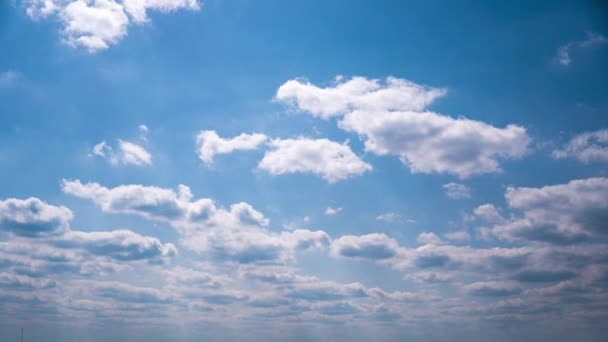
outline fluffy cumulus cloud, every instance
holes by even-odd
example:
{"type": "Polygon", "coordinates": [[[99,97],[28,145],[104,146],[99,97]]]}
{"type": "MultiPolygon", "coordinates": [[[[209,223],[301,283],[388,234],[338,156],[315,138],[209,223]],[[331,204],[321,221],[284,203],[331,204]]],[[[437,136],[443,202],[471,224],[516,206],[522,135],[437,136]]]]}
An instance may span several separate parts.
{"type": "Polygon", "coordinates": [[[444,89],[432,88],[418,85],[407,80],[389,77],[384,81],[362,77],[355,77],[346,81],[341,77],[337,77],[331,87],[322,88],[303,80],[290,80],[280,86],[275,96],[276,100],[294,105],[297,109],[305,111],[314,116],[326,119],[342,115],[347,112],[357,109],[373,111],[378,110],[421,110],[437,98],[443,96],[448,92],[444,89]]]}
{"type": "Polygon", "coordinates": [[[180,234],[183,245],[195,252],[209,256],[219,260],[242,263],[269,262],[281,262],[291,259],[294,252],[322,248],[329,244],[329,237],[323,231],[312,231],[304,229],[279,233],[274,233],[268,229],[269,220],[261,213],[253,208],[250,204],[243,202],[233,204],[228,208],[217,206],[213,200],[206,198],[195,200],[188,186],[180,185],[178,191],[151,186],[133,185],[123,185],[113,188],[108,188],[95,183],[84,184],[79,181],[63,181],[63,192],[82,198],[91,200],[100,206],[105,212],[134,214],[153,220],[160,220],[170,223],[180,234]]]}
{"type": "Polygon", "coordinates": [[[522,212],[520,216],[516,216],[497,225],[492,228],[493,233],[500,238],[511,241],[518,240],[536,241],[559,244],[567,244],[585,241],[595,237],[607,236],[608,230],[608,178],[589,178],[587,179],[574,180],[564,184],[546,186],[539,188],[521,188],[509,187],[505,194],[508,205],[511,209],[522,212]]]}
{"type": "Polygon", "coordinates": [[[69,226],[74,214],[67,208],[48,204],[36,198],[22,199],[8,199],[0,201],[0,296],[6,295],[2,290],[18,291],[31,290],[39,291],[41,296],[52,295],[46,291],[54,291],[57,280],[72,277],[91,277],[114,273],[138,265],[155,265],[166,264],[177,255],[177,248],[172,243],[163,243],[157,238],[142,235],[130,230],[94,231],[78,231],[69,226]]]}
{"type": "Polygon", "coordinates": [[[356,133],[365,138],[365,150],[380,155],[395,155],[415,173],[449,173],[464,178],[477,174],[501,172],[499,159],[521,158],[525,153],[530,140],[524,127],[511,124],[503,128],[495,127],[480,121],[464,118],[456,118],[425,110],[434,100],[446,94],[446,90],[421,86],[402,79],[388,78],[384,84],[377,81],[356,77],[347,81],[339,80],[332,87],[320,88],[304,81],[291,80],[282,85],[277,92],[277,100],[293,105],[300,110],[320,118],[339,117],[338,126],[344,130],[356,133]]]}
{"type": "Polygon", "coordinates": [[[128,27],[131,23],[140,24],[148,21],[147,11],[152,10],[166,13],[181,10],[198,10],[202,7],[197,0],[26,0],[26,13],[33,19],[38,20],[46,18],[52,18],[58,20],[62,25],[61,35],[66,43],[75,47],[83,47],[92,53],[109,48],[112,45],[116,44],[127,35],[128,27]]]}
{"type": "Polygon", "coordinates": [[[574,158],[584,163],[599,162],[608,162],[608,128],[591,132],[585,132],[575,136],[563,147],[552,152],[552,156],[557,159],[568,158],[574,158]]]}
{"type": "Polygon", "coordinates": [[[296,139],[275,139],[269,142],[270,150],[266,152],[263,158],[258,164],[258,168],[267,171],[271,174],[276,175],[294,173],[313,173],[332,183],[365,173],[372,170],[372,166],[361,160],[350,148],[346,143],[341,144],[327,139],[318,139],[298,138],[296,139]]]}
{"type": "Polygon", "coordinates": [[[69,227],[69,221],[73,218],[73,214],[68,208],[61,206],[53,206],[33,197],[24,200],[20,199],[11,198],[4,200],[0,200],[0,230],[12,233],[19,236],[34,237],[64,233],[69,227]]]}
{"type": "Polygon", "coordinates": [[[116,148],[113,148],[107,144],[105,140],[95,145],[93,149],[93,155],[109,160],[112,165],[125,165],[144,166],[152,164],[152,155],[143,147],[133,142],[126,141],[119,139],[116,148]]]}
{"type": "Polygon", "coordinates": [[[379,155],[395,155],[415,173],[450,173],[463,179],[476,174],[500,172],[499,158],[518,158],[523,156],[529,142],[525,129],[515,125],[509,125],[504,128],[498,128],[479,121],[462,118],[458,119],[432,112],[418,112],[388,111],[370,112],[358,110],[344,116],[338,125],[343,129],[357,133],[365,137],[365,149],[379,155]]]}
{"type": "Polygon", "coordinates": [[[215,131],[211,130],[200,131],[197,137],[197,152],[199,157],[204,163],[209,164],[213,163],[214,157],[219,154],[228,154],[237,151],[254,150],[267,140],[267,135],[257,133],[251,134],[247,134],[243,133],[238,136],[228,139],[221,138],[215,131]]]}

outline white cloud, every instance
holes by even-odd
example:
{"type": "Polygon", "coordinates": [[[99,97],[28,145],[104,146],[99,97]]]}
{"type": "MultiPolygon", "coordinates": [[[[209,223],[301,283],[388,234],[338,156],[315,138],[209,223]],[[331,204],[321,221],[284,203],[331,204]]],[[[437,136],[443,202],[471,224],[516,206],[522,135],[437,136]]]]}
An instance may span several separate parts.
{"type": "Polygon", "coordinates": [[[523,215],[495,225],[492,229],[493,233],[500,238],[511,241],[516,240],[536,241],[559,244],[569,244],[588,240],[593,237],[607,235],[606,224],[608,220],[608,178],[589,178],[587,179],[574,180],[564,184],[546,186],[539,188],[518,188],[510,187],[506,190],[505,197],[510,208],[521,211],[523,215]]]}
{"type": "Polygon", "coordinates": [[[401,221],[401,217],[399,214],[392,212],[389,212],[378,215],[376,218],[376,220],[381,221],[392,223],[396,222],[401,221]]]}
{"type": "Polygon", "coordinates": [[[608,162],[608,129],[604,129],[595,131],[582,133],[574,137],[561,149],[554,150],[551,155],[557,159],[572,157],[584,163],[597,162],[608,162]]]}
{"type": "Polygon", "coordinates": [[[143,236],[132,231],[124,230],[87,232],[81,231],[69,231],[53,242],[57,245],[64,248],[78,248],[83,249],[92,254],[110,257],[122,261],[147,260],[152,263],[157,263],[173,257],[177,254],[177,249],[173,244],[169,243],[164,244],[158,239],[153,237],[143,236]]]}
{"type": "Polygon", "coordinates": [[[500,172],[499,159],[518,158],[523,156],[530,140],[524,128],[514,125],[509,125],[505,128],[497,128],[481,122],[463,118],[456,119],[432,112],[415,112],[387,111],[377,112],[355,111],[345,115],[339,123],[340,128],[354,132],[365,137],[365,150],[380,155],[395,155],[415,173],[448,173],[463,178],[478,174],[500,172]]]}
{"type": "Polygon", "coordinates": [[[521,158],[526,151],[530,140],[524,128],[516,125],[508,125],[504,128],[498,128],[479,121],[463,118],[456,118],[424,110],[434,100],[446,94],[446,90],[421,86],[403,79],[388,78],[383,86],[378,80],[356,77],[346,82],[338,81],[333,87],[319,88],[307,82],[291,80],[282,85],[277,92],[276,100],[293,105],[298,109],[320,118],[341,117],[337,124],[341,129],[356,133],[365,138],[365,150],[380,155],[395,155],[414,172],[427,173],[449,173],[464,178],[477,174],[500,172],[499,159],[521,158]]]}
{"type": "Polygon", "coordinates": [[[324,213],[328,216],[332,216],[337,214],[342,211],[342,209],[341,207],[335,208],[331,207],[327,207],[324,213]]]}
{"type": "Polygon", "coordinates": [[[269,220],[247,203],[243,202],[233,204],[228,208],[217,207],[212,199],[204,198],[193,201],[191,190],[185,185],[179,185],[179,191],[151,186],[133,185],[123,185],[113,188],[107,188],[95,183],[83,184],[79,181],[70,181],[64,180],[61,187],[65,193],[90,200],[99,205],[104,212],[136,214],[149,219],[167,221],[180,233],[181,243],[192,251],[212,257],[217,260],[242,263],[271,262],[284,262],[292,258],[294,252],[325,248],[330,240],[325,232],[300,229],[289,232],[275,233],[268,230],[269,220]]]}
{"type": "Polygon", "coordinates": [[[463,199],[470,198],[470,190],[466,185],[452,182],[446,184],[442,185],[446,195],[447,196],[453,199],[463,199]]]}
{"type": "Polygon", "coordinates": [[[420,233],[416,240],[418,243],[427,245],[428,244],[441,244],[442,242],[441,240],[435,233],[431,232],[423,232],[421,233],[420,233]]]}
{"type": "Polygon", "coordinates": [[[498,223],[504,220],[498,210],[494,205],[490,204],[483,204],[474,209],[474,215],[480,219],[486,222],[491,223],[498,223]]]}
{"type": "Polygon", "coordinates": [[[69,226],[74,214],[66,207],[50,205],[36,198],[20,199],[11,198],[0,201],[0,232],[7,232],[14,235],[9,240],[0,242],[0,264],[16,272],[38,277],[47,276],[51,273],[62,272],[87,274],[111,271],[122,266],[118,263],[145,261],[152,264],[166,263],[178,253],[176,247],[171,243],[162,244],[159,239],[142,235],[126,229],[109,231],[77,231],[69,226]]]}
{"type": "Polygon", "coordinates": [[[404,79],[389,77],[383,82],[376,79],[368,79],[364,77],[354,77],[347,81],[343,81],[341,77],[338,77],[332,87],[321,88],[302,80],[289,80],[279,88],[276,95],[276,100],[294,105],[301,110],[305,111],[316,117],[328,119],[356,109],[361,109],[373,111],[378,110],[421,110],[434,100],[446,94],[446,90],[421,86],[404,79]]]}
{"type": "Polygon", "coordinates": [[[165,13],[183,9],[190,10],[200,10],[200,5],[197,0],[27,0],[26,5],[26,13],[33,19],[37,20],[51,17],[59,19],[63,26],[61,34],[65,42],[74,47],[83,47],[91,53],[106,49],[122,40],[127,34],[128,27],[131,22],[141,24],[148,21],[147,10],[154,10],[165,13]]]}
{"type": "Polygon", "coordinates": [[[332,256],[349,258],[377,260],[387,259],[395,257],[398,253],[399,245],[397,241],[383,234],[374,233],[360,236],[347,235],[343,236],[333,241],[331,247],[332,256]]]}
{"type": "Polygon", "coordinates": [[[573,50],[581,49],[604,44],[608,41],[603,35],[588,31],[590,32],[586,32],[586,38],[583,40],[573,41],[566,44],[558,48],[557,53],[557,61],[562,65],[567,66],[571,64],[572,60],[571,54],[573,50]]]}
{"type": "Polygon", "coordinates": [[[128,165],[143,166],[152,164],[152,156],[145,148],[135,143],[119,139],[117,148],[118,152],[114,152],[113,148],[107,144],[105,140],[95,145],[93,149],[93,154],[108,160],[115,165],[121,164],[124,165],[128,165]]]}
{"type": "Polygon", "coordinates": [[[7,231],[19,236],[23,236],[34,237],[64,233],[69,227],[69,222],[73,217],[72,213],[67,207],[50,205],[34,197],[23,200],[21,199],[11,198],[4,200],[0,200],[0,230],[7,231]]]}
{"type": "Polygon", "coordinates": [[[62,33],[66,42],[70,45],[76,47],[84,47],[91,53],[101,50],[106,49],[111,45],[116,43],[126,36],[129,20],[123,9],[123,6],[113,0],[96,0],[92,1],[78,0],[70,3],[60,10],[60,17],[65,26],[62,33]]]}
{"type": "Polygon", "coordinates": [[[356,155],[352,151],[346,143],[342,144],[325,139],[318,139],[299,138],[295,139],[274,139],[268,143],[271,150],[266,152],[263,158],[258,164],[258,168],[265,170],[274,175],[303,172],[301,173],[312,173],[320,176],[327,181],[331,183],[346,179],[353,176],[360,175],[372,169],[371,165],[364,162],[356,155]]]}
{"type": "Polygon", "coordinates": [[[228,154],[235,151],[254,150],[267,140],[267,135],[257,133],[251,134],[247,134],[243,133],[233,138],[227,139],[221,138],[214,130],[206,130],[199,133],[197,137],[197,152],[200,159],[207,164],[213,164],[214,156],[220,154],[228,154]]]}
{"type": "Polygon", "coordinates": [[[183,9],[188,10],[200,10],[201,6],[198,0],[123,0],[123,5],[126,11],[135,23],[143,23],[149,21],[147,14],[147,10],[154,10],[166,13],[172,12],[183,9]]]}
{"type": "Polygon", "coordinates": [[[146,149],[141,146],[131,142],[125,141],[119,139],[118,143],[120,152],[117,156],[118,162],[123,164],[141,166],[146,165],[150,165],[152,162],[152,157],[150,153],[146,149]]]}

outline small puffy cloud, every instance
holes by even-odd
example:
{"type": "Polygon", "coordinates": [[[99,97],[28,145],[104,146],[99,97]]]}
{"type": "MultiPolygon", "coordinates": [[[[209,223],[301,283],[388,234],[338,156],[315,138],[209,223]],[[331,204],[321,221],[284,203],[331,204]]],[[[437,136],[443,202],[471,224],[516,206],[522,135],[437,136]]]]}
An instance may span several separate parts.
{"type": "Polygon", "coordinates": [[[487,282],[476,282],[472,284],[465,286],[467,293],[474,296],[487,297],[502,297],[515,295],[519,294],[523,291],[521,287],[515,284],[508,283],[504,282],[494,282],[491,281],[487,282]]]}
{"type": "Polygon", "coordinates": [[[206,130],[199,133],[197,137],[197,152],[200,159],[207,164],[212,164],[215,156],[219,154],[228,154],[236,151],[255,150],[268,139],[266,135],[257,133],[251,134],[247,134],[243,133],[238,136],[228,139],[221,138],[214,130],[206,130]]]}
{"type": "Polygon", "coordinates": [[[68,3],[65,7],[61,8],[59,16],[64,25],[62,33],[66,43],[75,47],[84,47],[91,53],[101,50],[106,49],[111,45],[115,44],[126,36],[129,19],[124,10],[123,6],[113,0],[97,0],[91,1],[77,0],[68,3]]]}
{"type": "Polygon", "coordinates": [[[595,131],[582,133],[572,138],[563,148],[552,151],[552,156],[557,159],[568,158],[574,158],[584,163],[597,162],[608,162],[608,129],[604,129],[595,131]]]}
{"type": "Polygon", "coordinates": [[[107,144],[105,140],[95,145],[93,149],[93,154],[99,157],[109,160],[112,164],[116,165],[120,164],[125,165],[144,166],[152,164],[152,156],[145,148],[135,143],[119,139],[116,150],[107,144]]]}
{"type": "Polygon", "coordinates": [[[146,165],[150,165],[152,161],[151,154],[147,151],[141,146],[131,142],[120,140],[118,140],[120,153],[117,157],[119,162],[123,164],[141,166],[146,165]]]}
{"type": "Polygon", "coordinates": [[[347,235],[343,236],[333,241],[331,247],[331,255],[338,257],[375,260],[389,259],[397,255],[399,249],[399,245],[397,241],[383,234],[374,233],[360,236],[347,235]]]}
{"type": "Polygon", "coordinates": [[[10,232],[19,236],[33,237],[50,235],[64,233],[69,227],[69,222],[73,217],[72,213],[67,207],[50,205],[34,197],[23,200],[21,199],[10,198],[5,200],[0,200],[0,230],[10,232]]]}
{"type": "Polygon", "coordinates": [[[453,199],[463,199],[470,198],[470,190],[466,185],[458,183],[451,182],[443,185],[443,186],[446,196],[453,199]]]}
{"type": "Polygon", "coordinates": [[[420,244],[441,244],[442,242],[441,240],[435,233],[431,232],[424,232],[419,234],[416,241],[420,244]]]}
{"type": "Polygon", "coordinates": [[[276,175],[294,173],[312,173],[320,176],[327,181],[332,183],[365,173],[372,170],[372,166],[362,161],[350,148],[346,143],[342,144],[326,139],[318,139],[299,138],[295,139],[275,139],[269,142],[269,146],[271,150],[266,152],[263,158],[258,164],[258,168],[267,171],[271,174],[276,175]]]}
{"type": "Polygon", "coordinates": [[[585,241],[595,236],[605,236],[608,232],[605,225],[608,220],[608,178],[589,178],[587,179],[574,180],[564,184],[546,186],[539,188],[519,188],[509,187],[505,194],[509,207],[522,212],[522,216],[513,218],[492,228],[493,233],[501,239],[539,241],[558,244],[568,244],[585,241]]]}
{"type": "Polygon", "coordinates": [[[131,23],[141,24],[148,21],[147,10],[153,10],[166,13],[182,9],[191,10],[200,10],[200,3],[196,0],[27,0],[26,5],[26,12],[30,18],[37,20],[48,18],[56,18],[61,22],[63,27],[61,33],[63,40],[69,45],[75,47],[82,47],[93,53],[104,50],[117,43],[127,35],[128,27],[131,23]]]}
{"type": "Polygon", "coordinates": [[[476,217],[488,223],[496,223],[500,222],[504,220],[498,210],[494,205],[490,204],[484,204],[475,208],[473,212],[476,217]]]}
{"type": "Polygon", "coordinates": [[[327,207],[324,213],[328,216],[332,216],[337,214],[342,211],[342,209],[341,207],[335,208],[331,207],[327,207]]]}
{"type": "Polygon", "coordinates": [[[446,90],[421,86],[404,79],[389,77],[382,81],[375,79],[368,79],[364,77],[355,77],[345,82],[341,77],[337,77],[334,85],[326,88],[321,88],[302,80],[290,80],[280,86],[275,97],[278,101],[294,105],[300,110],[307,112],[313,116],[328,119],[356,109],[375,110],[421,110],[436,99],[446,94],[446,90]]]}
{"type": "Polygon", "coordinates": [[[376,80],[371,80],[361,77],[357,77],[345,82],[338,80],[334,87],[321,88],[300,80],[291,80],[282,85],[277,92],[276,99],[294,106],[298,109],[319,118],[342,117],[338,122],[339,128],[355,133],[364,138],[366,151],[381,155],[395,155],[415,173],[448,173],[463,178],[478,174],[501,172],[499,160],[519,158],[525,154],[530,140],[524,128],[516,125],[508,125],[504,128],[498,128],[482,122],[463,118],[456,118],[424,110],[434,100],[446,94],[446,90],[418,85],[406,80],[389,77],[384,84],[376,80]]]}
{"type": "Polygon", "coordinates": [[[307,229],[297,229],[290,232],[283,232],[280,237],[294,250],[302,251],[318,249],[323,249],[327,247],[331,243],[331,239],[326,232],[320,230],[316,231],[311,231],[307,229]]]}
{"type": "Polygon", "coordinates": [[[559,64],[566,66],[570,65],[572,63],[572,59],[571,55],[574,50],[578,50],[600,45],[605,44],[608,40],[603,35],[590,31],[586,33],[586,38],[582,40],[574,41],[568,43],[559,47],[557,51],[557,55],[556,58],[559,64]]]}

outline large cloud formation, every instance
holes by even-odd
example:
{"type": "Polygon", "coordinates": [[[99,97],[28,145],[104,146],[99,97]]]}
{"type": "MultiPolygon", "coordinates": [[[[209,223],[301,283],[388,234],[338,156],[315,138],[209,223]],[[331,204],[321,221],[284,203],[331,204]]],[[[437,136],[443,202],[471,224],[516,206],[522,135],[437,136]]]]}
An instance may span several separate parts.
{"type": "Polygon", "coordinates": [[[365,138],[365,150],[380,155],[395,155],[415,173],[448,173],[463,178],[478,174],[501,172],[500,159],[521,158],[526,152],[530,140],[524,127],[511,124],[501,129],[483,122],[465,118],[455,118],[425,110],[436,99],[447,94],[444,89],[425,87],[406,80],[389,77],[384,82],[358,77],[348,80],[338,79],[333,86],[322,88],[301,80],[289,80],[279,88],[275,97],[279,101],[292,105],[297,109],[324,119],[339,117],[338,126],[344,130],[356,133],[365,138]]]}
{"type": "Polygon", "coordinates": [[[79,180],[71,181],[63,180],[63,192],[82,198],[88,199],[99,205],[105,212],[135,214],[146,218],[170,223],[180,233],[182,244],[193,251],[213,257],[219,260],[242,263],[261,262],[280,262],[292,258],[294,252],[327,247],[330,240],[325,232],[303,229],[278,233],[273,232],[268,229],[269,220],[261,213],[245,202],[235,203],[228,208],[218,207],[212,199],[205,198],[194,200],[190,189],[184,185],[180,185],[178,191],[151,186],[133,185],[123,185],[113,188],[108,188],[95,183],[82,184],[79,180]]]}

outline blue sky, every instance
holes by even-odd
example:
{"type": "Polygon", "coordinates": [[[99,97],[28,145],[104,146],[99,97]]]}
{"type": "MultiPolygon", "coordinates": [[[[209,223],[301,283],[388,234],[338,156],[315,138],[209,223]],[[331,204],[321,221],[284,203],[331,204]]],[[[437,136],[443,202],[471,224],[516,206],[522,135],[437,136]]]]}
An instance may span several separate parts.
{"type": "Polygon", "coordinates": [[[490,3],[482,1],[447,2],[144,0],[9,0],[0,2],[0,339],[16,340],[25,326],[27,340],[64,341],[202,341],[343,341],[471,341],[606,340],[608,293],[608,119],[607,112],[608,8],[599,2],[566,1],[490,3]]]}

